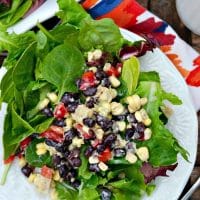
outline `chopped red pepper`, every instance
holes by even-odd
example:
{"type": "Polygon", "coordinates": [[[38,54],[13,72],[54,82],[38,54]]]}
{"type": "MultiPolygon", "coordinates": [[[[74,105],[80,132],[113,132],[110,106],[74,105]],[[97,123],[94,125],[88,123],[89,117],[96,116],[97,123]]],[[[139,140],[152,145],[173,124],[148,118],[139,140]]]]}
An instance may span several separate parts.
{"type": "Polygon", "coordinates": [[[96,139],[93,141],[92,141],[91,145],[93,145],[91,146],[95,148],[102,142],[100,140],[96,139]]]}
{"type": "Polygon", "coordinates": [[[43,166],[41,170],[41,175],[49,179],[51,179],[53,175],[53,170],[50,168],[46,166],[43,166]]]}
{"type": "Polygon", "coordinates": [[[63,128],[56,126],[49,126],[51,127],[42,133],[41,134],[40,136],[46,138],[47,138],[60,143],[63,142],[64,139],[63,134],[64,136],[64,132],[63,128]]]}
{"type": "Polygon", "coordinates": [[[32,137],[28,137],[26,138],[22,141],[20,143],[20,149],[23,150],[29,145],[32,139],[30,138],[32,137]]]}
{"type": "Polygon", "coordinates": [[[112,76],[119,77],[120,76],[121,68],[120,71],[118,66],[118,68],[111,66],[106,72],[108,76],[112,76]]]}
{"type": "Polygon", "coordinates": [[[54,111],[54,117],[58,119],[64,118],[68,113],[68,111],[64,104],[65,103],[59,103],[56,107],[54,111]]]}
{"type": "Polygon", "coordinates": [[[4,164],[9,164],[13,162],[15,158],[15,155],[11,155],[10,157],[9,155],[9,158],[5,160],[4,159],[4,164]]]}
{"type": "Polygon", "coordinates": [[[82,76],[80,90],[85,90],[89,87],[93,86],[97,83],[94,82],[96,82],[96,78],[94,72],[90,71],[85,72],[82,76]]]}
{"type": "Polygon", "coordinates": [[[98,157],[101,162],[106,162],[110,160],[112,156],[112,154],[109,148],[106,148],[98,157]]]}
{"type": "Polygon", "coordinates": [[[81,134],[84,138],[85,139],[91,139],[93,136],[93,134],[89,132],[87,132],[83,130],[83,126],[81,124],[77,124],[76,127],[76,128],[81,134]]]}

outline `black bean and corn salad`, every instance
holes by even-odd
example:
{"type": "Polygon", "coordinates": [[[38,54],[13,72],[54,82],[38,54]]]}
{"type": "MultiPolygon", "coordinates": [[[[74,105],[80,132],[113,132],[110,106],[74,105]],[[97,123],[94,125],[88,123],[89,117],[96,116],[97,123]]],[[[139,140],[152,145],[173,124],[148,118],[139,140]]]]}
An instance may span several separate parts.
{"type": "Polygon", "coordinates": [[[40,31],[8,36],[5,32],[3,38],[7,43],[0,46],[4,50],[8,50],[8,56],[5,61],[7,71],[0,84],[1,95],[0,102],[7,103],[7,112],[4,122],[3,141],[5,170],[1,183],[4,183],[13,159],[18,159],[23,174],[27,177],[29,182],[34,184],[39,191],[46,193],[51,193],[51,198],[59,200],[134,200],[141,199],[144,193],[150,195],[155,187],[154,179],[158,176],[167,176],[167,170],[173,171],[178,164],[177,157],[179,153],[187,160],[188,153],[179,144],[175,137],[165,126],[170,116],[174,112],[165,104],[166,100],[175,105],[182,104],[181,100],[173,94],[167,92],[162,88],[159,75],[156,71],[145,72],[141,71],[138,57],[145,55],[147,51],[152,51],[158,43],[149,39],[134,42],[130,42],[124,39],[116,25],[111,19],[94,20],[74,1],[58,1],[61,10],[58,14],[62,22],[49,32],[41,24],[37,24],[40,31]],[[77,12],[81,15],[73,15],[77,12]]]}
{"type": "MultiPolygon", "coordinates": [[[[133,165],[136,163],[148,163],[149,157],[149,150],[145,143],[137,148],[137,142],[150,140],[153,133],[150,126],[152,122],[144,106],[148,103],[148,98],[139,96],[138,94],[134,94],[122,99],[118,96],[118,89],[121,84],[120,78],[123,66],[122,62],[115,57],[113,63],[107,62],[110,55],[98,49],[87,53],[87,67],[84,73],[75,83],[79,92],[75,93],[67,92],[62,96],[60,102],[58,102],[58,97],[55,92],[47,93],[45,98],[39,102],[38,106],[42,113],[47,117],[54,117],[52,125],[45,131],[38,134],[34,134],[22,141],[18,153],[22,173],[28,177],[29,182],[34,183],[39,190],[43,192],[48,191],[53,181],[65,183],[76,189],[80,188],[82,183],[79,176],[80,174],[79,170],[82,166],[83,162],[88,173],[94,174],[104,179],[108,173],[112,173],[112,166],[119,164],[122,168],[133,165]],[[32,150],[38,156],[44,158],[48,153],[50,160],[47,164],[39,168],[31,166],[26,159],[26,153],[32,150]],[[34,142],[34,149],[32,146],[34,142]]],[[[99,197],[103,200],[111,199],[112,195],[112,187],[104,187],[105,180],[102,180],[103,184],[99,186],[99,197]]],[[[121,181],[126,177],[125,173],[119,173],[115,180],[121,181]]],[[[52,197],[56,199],[56,194],[53,189],[52,197]]]]}
{"type": "MultiPolygon", "coordinates": [[[[141,141],[150,140],[152,133],[151,128],[148,127],[151,125],[151,120],[143,106],[147,104],[148,100],[146,97],[142,98],[137,94],[126,97],[123,103],[119,101],[117,89],[121,83],[119,79],[122,69],[123,64],[119,61],[113,64],[105,61],[108,56],[98,48],[92,52],[88,52],[87,63],[88,67],[80,79],[77,80],[76,84],[79,90],[79,93],[66,93],[62,96],[61,101],[57,103],[58,97],[56,93],[48,93],[45,98],[38,105],[44,115],[55,118],[51,126],[44,133],[32,135],[30,138],[26,138],[24,142],[26,146],[35,138],[42,141],[36,144],[35,152],[39,156],[45,155],[48,151],[52,159],[52,168],[42,165],[41,174],[36,173],[34,168],[28,165],[23,155],[23,149],[20,153],[21,157],[19,163],[22,168],[22,173],[42,191],[49,189],[51,180],[66,182],[76,189],[82,184],[78,178],[78,170],[82,164],[81,156],[84,156],[88,163],[88,170],[92,173],[103,173],[112,171],[108,163],[119,159],[128,164],[134,164],[139,160],[143,162],[147,162],[149,158],[149,152],[147,146],[136,147],[135,141],[141,141]],[[52,103],[55,107],[51,107],[52,103]]],[[[104,199],[104,193],[111,193],[108,189],[102,191],[102,199],[104,199]]]]}

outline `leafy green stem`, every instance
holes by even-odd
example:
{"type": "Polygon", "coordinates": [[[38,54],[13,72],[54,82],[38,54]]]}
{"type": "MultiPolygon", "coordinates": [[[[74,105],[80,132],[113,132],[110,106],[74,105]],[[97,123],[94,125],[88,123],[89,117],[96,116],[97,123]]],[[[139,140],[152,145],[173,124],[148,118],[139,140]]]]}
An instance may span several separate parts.
{"type": "Polygon", "coordinates": [[[43,25],[38,22],[37,25],[38,28],[50,39],[57,42],[56,38],[54,37],[52,36],[54,35],[50,34],[50,32],[43,26],[41,26],[43,25]]]}
{"type": "Polygon", "coordinates": [[[4,185],[6,181],[7,176],[12,163],[8,164],[7,163],[4,167],[4,171],[0,181],[0,185],[4,185]]]}

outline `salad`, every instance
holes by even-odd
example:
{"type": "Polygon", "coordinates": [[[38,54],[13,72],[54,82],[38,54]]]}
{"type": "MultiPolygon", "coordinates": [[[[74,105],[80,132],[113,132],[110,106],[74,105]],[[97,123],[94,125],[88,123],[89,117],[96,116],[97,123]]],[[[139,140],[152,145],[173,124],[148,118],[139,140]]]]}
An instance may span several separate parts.
{"type": "Polygon", "coordinates": [[[44,0],[0,0],[0,30],[5,29],[14,24],[22,18],[26,17],[27,16],[35,10],[46,1],[44,0]]]}
{"type": "Polygon", "coordinates": [[[148,51],[152,51],[156,46],[153,42],[148,40],[131,43],[123,38],[117,26],[110,19],[94,20],[74,1],[57,0],[61,11],[56,15],[61,19],[61,23],[52,30],[48,31],[42,25],[38,24],[39,32],[28,32],[20,35],[1,33],[4,39],[0,41],[0,49],[8,52],[8,56],[4,61],[7,71],[0,84],[1,94],[1,102],[7,103],[7,113],[5,118],[3,139],[5,171],[1,182],[4,183],[10,167],[14,159],[19,159],[19,165],[23,174],[27,177],[28,181],[34,184],[39,191],[46,193],[51,193],[51,198],[60,200],[81,199],[93,200],[98,199],[107,200],[111,199],[118,200],[124,200],[141,199],[146,192],[149,196],[156,186],[153,181],[157,176],[167,176],[167,170],[174,170],[178,164],[177,157],[179,153],[187,160],[188,154],[186,150],[181,147],[175,137],[165,126],[172,111],[164,102],[168,101],[175,105],[181,105],[181,100],[173,94],[165,92],[160,83],[159,75],[156,71],[141,72],[138,57],[142,56],[148,51]]]}

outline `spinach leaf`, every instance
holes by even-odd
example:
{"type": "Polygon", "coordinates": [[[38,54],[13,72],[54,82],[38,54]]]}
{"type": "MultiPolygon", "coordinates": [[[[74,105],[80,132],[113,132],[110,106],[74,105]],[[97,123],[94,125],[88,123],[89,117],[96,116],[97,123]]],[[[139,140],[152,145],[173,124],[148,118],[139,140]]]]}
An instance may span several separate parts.
{"type": "Polygon", "coordinates": [[[8,55],[4,61],[3,66],[4,66],[8,69],[14,67],[17,62],[19,58],[27,47],[28,46],[34,41],[35,41],[35,33],[30,31],[26,33],[17,35],[13,33],[14,34],[9,34],[5,32],[1,31],[0,34],[0,52],[4,51],[8,51],[8,55]]]}
{"type": "Polygon", "coordinates": [[[11,70],[8,70],[1,81],[0,86],[1,94],[0,103],[0,105],[2,101],[3,102],[9,103],[13,100],[14,96],[14,85],[12,79],[12,75],[13,69],[9,69],[11,70]]]}
{"type": "Polygon", "coordinates": [[[34,128],[30,126],[30,124],[20,117],[16,111],[14,107],[14,105],[13,104],[11,109],[12,117],[12,135],[9,140],[10,141],[7,141],[9,146],[10,145],[17,144],[30,135],[35,132],[35,130],[34,128]]]}
{"type": "Polygon", "coordinates": [[[35,52],[36,44],[34,41],[24,52],[17,63],[13,71],[13,81],[15,85],[15,87],[19,90],[25,90],[26,88],[30,82],[30,81],[34,80],[34,76],[35,58],[35,52]]]}
{"type": "Polygon", "coordinates": [[[123,42],[123,38],[118,28],[111,19],[104,19],[100,20],[88,20],[83,22],[80,28],[79,41],[80,46],[83,50],[88,51],[94,48],[103,48],[105,52],[106,50],[107,52],[116,53],[121,47],[123,42]]]}
{"type": "Polygon", "coordinates": [[[85,64],[84,59],[82,54],[77,48],[67,44],[63,44],[54,48],[45,58],[42,67],[42,74],[43,78],[54,85],[58,88],[60,96],[65,92],[67,91],[69,92],[73,92],[77,90],[76,86],[75,85],[75,80],[79,77],[80,77],[83,72],[83,71],[85,64]]]}
{"type": "Polygon", "coordinates": [[[79,177],[84,178],[82,179],[89,180],[91,178],[92,174],[88,169],[88,158],[87,160],[84,154],[85,148],[83,148],[81,152],[81,156],[80,156],[82,163],[80,167],[79,168],[78,173],[79,177]]]}
{"type": "Polygon", "coordinates": [[[49,153],[48,151],[46,154],[42,155],[37,155],[36,150],[36,145],[40,143],[44,142],[44,139],[35,139],[35,141],[34,139],[26,149],[25,152],[25,158],[28,163],[32,166],[37,167],[41,167],[45,165],[50,166],[51,166],[52,162],[52,158],[49,153]]]}
{"type": "Polygon", "coordinates": [[[134,92],[137,86],[138,82],[139,75],[140,71],[140,65],[138,59],[135,57],[131,57],[131,58],[125,61],[123,65],[121,77],[124,82],[125,82],[128,89],[128,95],[132,95],[134,92]]]}
{"type": "Polygon", "coordinates": [[[62,23],[67,23],[78,26],[82,23],[82,21],[86,20],[90,20],[91,18],[89,14],[83,9],[81,5],[80,5],[74,0],[57,0],[60,10],[57,14],[57,15],[60,19],[61,17],[62,23]]]}
{"type": "MultiPolygon", "coordinates": [[[[52,30],[51,29],[50,33],[56,40],[57,41],[61,43],[66,40],[71,43],[72,42],[71,39],[72,38],[75,36],[77,36],[77,33],[79,33],[79,30],[75,26],[68,24],[63,24],[61,25],[60,25],[56,27],[52,30]]],[[[74,41],[75,39],[77,44],[77,38],[74,38],[74,41]]]]}
{"type": "Polygon", "coordinates": [[[12,137],[12,116],[10,103],[7,108],[7,113],[4,120],[4,128],[3,139],[4,155],[4,160],[8,159],[10,155],[14,154],[17,148],[18,144],[9,145],[10,141],[12,137]]]}

